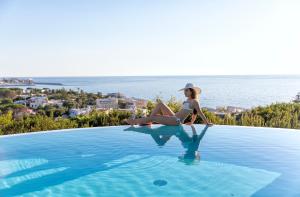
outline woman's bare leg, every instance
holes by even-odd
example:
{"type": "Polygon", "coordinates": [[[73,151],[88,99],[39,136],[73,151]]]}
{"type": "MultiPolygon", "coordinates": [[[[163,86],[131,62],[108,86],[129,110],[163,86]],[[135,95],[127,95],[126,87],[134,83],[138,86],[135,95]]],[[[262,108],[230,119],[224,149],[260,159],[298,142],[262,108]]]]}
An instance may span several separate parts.
{"type": "Polygon", "coordinates": [[[162,103],[158,103],[152,111],[150,115],[150,116],[157,115],[161,114],[161,109],[162,103]]]}
{"type": "MultiPolygon", "coordinates": [[[[141,125],[152,124],[153,121],[161,124],[172,125],[174,125],[174,118],[168,119],[167,119],[164,117],[175,116],[175,114],[168,106],[163,103],[158,103],[154,109],[153,108],[152,112],[149,117],[142,118],[136,119],[132,119],[126,120],[130,125],[134,125],[137,124],[141,125]],[[155,120],[153,118],[154,116],[155,120]],[[158,120],[160,122],[157,122],[158,120]],[[157,121],[155,121],[156,119],[157,121]]],[[[177,124],[176,122],[175,120],[175,124],[177,124]]]]}
{"type": "Polygon", "coordinates": [[[158,103],[150,115],[150,117],[161,114],[167,116],[174,116],[175,114],[168,106],[163,103],[158,103]]]}
{"type": "Polygon", "coordinates": [[[128,123],[131,125],[135,125],[136,124],[141,125],[146,124],[150,124],[152,123],[152,119],[149,117],[142,117],[144,118],[132,119],[128,119],[127,122],[128,123]]]}
{"type": "Polygon", "coordinates": [[[165,125],[177,125],[181,124],[176,121],[176,117],[174,116],[168,116],[162,115],[164,116],[154,116],[150,118],[154,121],[152,122],[154,122],[165,125]]]}
{"type": "MultiPolygon", "coordinates": [[[[168,106],[161,102],[159,103],[158,103],[154,109],[153,108],[151,115],[150,113],[150,117],[161,115],[166,116],[174,116],[175,114],[168,106]]],[[[152,124],[151,120],[150,122],[144,123],[139,123],[142,124],[152,124]]]]}
{"type": "Polygon", "coordinates": [[[127,120],[128,123],[132,125],[139,124],[139,125],[148,124],[154,122],[161,124],[168,125],[179,125],[179,123],[177,122],[175,117],[173,116],[156,115],[156,116],[149,117],[136,119],[127,120]]]}

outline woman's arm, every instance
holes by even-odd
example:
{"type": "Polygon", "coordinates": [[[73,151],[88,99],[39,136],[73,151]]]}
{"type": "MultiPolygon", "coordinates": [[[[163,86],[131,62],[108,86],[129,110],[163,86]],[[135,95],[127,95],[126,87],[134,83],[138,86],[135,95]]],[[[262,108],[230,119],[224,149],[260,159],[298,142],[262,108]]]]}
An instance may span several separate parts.
{"type": "Polygon", "coordinates": [[[201,109],[198,101],[195,101],[194,104],[196,106],[194,106],[197,112],[198,115],[199,113],[199,115],[204,122],[204,123],[208,125],[212,125],[212,123],[210,123],[210,122],[206,117],[202,111],[201,109]]]}
{"type": "Polygon", "coordinates": [[[196,114],[192,114],[191,121],[185,124],[190,125],[192,125],[195,121],[197,117],[197,115],[196,114]]]}

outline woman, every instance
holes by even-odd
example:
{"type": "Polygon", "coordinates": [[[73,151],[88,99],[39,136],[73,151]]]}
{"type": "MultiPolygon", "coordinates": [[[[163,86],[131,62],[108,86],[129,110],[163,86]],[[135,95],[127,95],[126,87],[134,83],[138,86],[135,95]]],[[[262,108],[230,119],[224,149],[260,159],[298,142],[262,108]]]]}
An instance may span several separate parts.
{"type": "Polygon", "coordinates": [[[186,84],[185,88],[179,90],[179,92],[183,90],[185,95],[187,98],[187,100],[183,102],[183,106],[181,110],[179,112],[175,113],[166,105],[163,103],[158,103],[154,109],[153,110],[149,117],[142,118],[136,119],[130,119],[126,120],[128,124],[133,125],[137,124],[140,125],[145,125],[150,124],[153,122],[166,125],[179,125],[183,123],[184,123],[185,119],[192,113],[192,121],[186,124],[193,124],[196,119],[196,115],[201,115],[200,116],[206,125],[210,126],[212,125],[209,121],[205,116],[201,110],[200,107],[199,103],[197,99],[198,95],[201,93],[201,89],[198,87],[196,87],[192,84],[190,83],[186,84]]]}

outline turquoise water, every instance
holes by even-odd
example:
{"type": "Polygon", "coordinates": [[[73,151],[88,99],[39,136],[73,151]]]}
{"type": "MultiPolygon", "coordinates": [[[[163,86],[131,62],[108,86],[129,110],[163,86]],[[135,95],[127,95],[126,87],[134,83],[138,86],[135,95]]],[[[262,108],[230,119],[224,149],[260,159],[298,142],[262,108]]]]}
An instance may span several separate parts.
{"type": "Polygon", "coordinates": [[[262,197],[287,196],[300,196],[300,132],[295,130],[245,127],[217,126],[207,128],[202,125],[188,126],[168,126],[154,125],[150,127],[130,127],[126,126],[63,130],[0,137],[0,196],[115,196],[223,196],[234,197],[258,196],[262,197]]]}
{"type": "Polygon", "coordinates": [[[36,87],[64,88],[77,90],[79,88],[89,92],[101,92],[105,93],[114,92],[121,92],[128,96],[143,98],[148,99],[153,99],[159,96],[165,99],[169,99],[172,95],[181,100],[185,99],[182,92],[178,92],[178,89],[184,87],[187,82],[191,82],[201,87],[203,91],[201,98],[201,105],[207,107],[226,106],[230,105],[249,108],[254,106],[263,105],[267,105],[276,102],[290,102],[300,90],[300,76],[269,76],[155,76],[147,77],[143,76],[127,77],[129,76],[121,77],[48,77],[32,78],[38,82],[44,82],[61,83],[65,86],[46,86],[40,85],[36,87]]]}

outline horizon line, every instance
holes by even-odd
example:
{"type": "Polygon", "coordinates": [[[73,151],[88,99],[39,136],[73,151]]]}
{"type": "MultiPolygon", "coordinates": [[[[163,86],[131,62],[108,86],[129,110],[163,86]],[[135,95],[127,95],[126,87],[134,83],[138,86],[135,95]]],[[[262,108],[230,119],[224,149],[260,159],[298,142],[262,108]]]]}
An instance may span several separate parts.
{"type": "Polygon", "coordinates": [[[56,76],[52,75],[46,76],[40,75],[42,76],[0,76],[0,78],[41,78],[48,77],[46,78],[65,77],[195,77],[199,76],[204,77],[210,76],[208,77],[219,76],[300,76],[300,74],[212,74],[194,75],[161,75],[157,74],[159,75],[69,75],[63,76],[65,75],[58,75],[56,76]]]}

